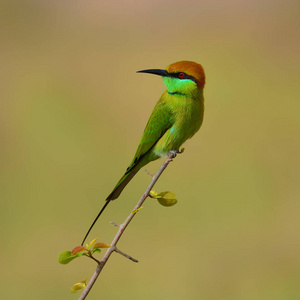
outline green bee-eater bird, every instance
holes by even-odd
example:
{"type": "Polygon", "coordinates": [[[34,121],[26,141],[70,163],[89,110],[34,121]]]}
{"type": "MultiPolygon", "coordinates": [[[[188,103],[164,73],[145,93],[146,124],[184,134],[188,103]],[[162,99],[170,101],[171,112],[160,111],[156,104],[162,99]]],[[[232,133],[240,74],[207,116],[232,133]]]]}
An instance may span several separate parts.
{"type": "Polygon", "coordinates": [[[189,61],[180,61],[167,66],[166,69],[151,69],[139,71],[137,73],[148,73],[162,76],[167,89],[163,94],[155,106],[146,126],[137,150],[131,163],[124,174],[108,197],[104,206],[91,226],[84,239],[82,245],[87,236],[95,223],[110,201],[118,198],[124,188],[139,170],[148,163],[166,155],[171,151],[178,152],[181,145],[198,131],[203,121],[204,105],[203,89],[205,84],[205,74],[203,68],[200,64],[189,61]]]}

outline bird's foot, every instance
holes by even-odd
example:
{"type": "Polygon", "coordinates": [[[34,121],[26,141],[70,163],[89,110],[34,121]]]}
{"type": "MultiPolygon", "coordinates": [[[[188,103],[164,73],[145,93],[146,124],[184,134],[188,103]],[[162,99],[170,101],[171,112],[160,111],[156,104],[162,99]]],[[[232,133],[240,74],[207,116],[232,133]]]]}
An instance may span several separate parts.
{"type": "Polygon", "coordinates": [[[168,154],[168,162],[169,162],[173,161],[173,157],[174,158],[178,155],[176,154],[180,154],[184,152],[184,148],[183,147],[180,151],[176,150],[170,150],[168,154]]]}
{"type": "Polygon", "coordinates": [[[170,150],[169,152],[169,156],[172,156],[174,158],[178,155],[176,154],[180,154],[184,152],[184,148],[183,147],[180,151],[176,150],[170,150]]]}
{"type": "Polygon", "coordinates": [[[143,169],[146,173],[152,177],[155,175],[151,173],[147,170],[147,169],[143,169]]]}
{"type": "Polygon", "coordinates": [[[179,152],[178,150],[170,150],[168,154],[169,157],[171,158],[175,158],[179,152]]]}
{"type": "Polygon", "coordinates": [[[185,148],[181,148],[179,152],[177,153],[182,154],[185,150],[185,148]]]}
{"type": "Polygon", "coordinates": [[[172,162],[175,157],[176,157],[179,152],[180,151],[174,150],[170,150],[168,154],[168,160],[167,158],[168,163],[172,162]]]}

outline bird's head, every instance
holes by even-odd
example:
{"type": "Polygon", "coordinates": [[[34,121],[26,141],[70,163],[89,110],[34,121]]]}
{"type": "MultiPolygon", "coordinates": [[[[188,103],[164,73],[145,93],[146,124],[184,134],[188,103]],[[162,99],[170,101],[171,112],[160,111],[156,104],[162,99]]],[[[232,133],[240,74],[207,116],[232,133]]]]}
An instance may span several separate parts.
{"type": "Polygon", "coordinates": [[[137,72],[144,73],[148,73],[162,76],[165,84],[167,88],[167,92],[172,95],[176,94],[183,95],[187,95],[194,94],[198,90],[203,90],[205,83],[205,74],[203,68],[200,64],[194,62],[188,61],[181,61],[172,64],[166,67],[166,69],[151,69],[139,71],[137,72]]]}

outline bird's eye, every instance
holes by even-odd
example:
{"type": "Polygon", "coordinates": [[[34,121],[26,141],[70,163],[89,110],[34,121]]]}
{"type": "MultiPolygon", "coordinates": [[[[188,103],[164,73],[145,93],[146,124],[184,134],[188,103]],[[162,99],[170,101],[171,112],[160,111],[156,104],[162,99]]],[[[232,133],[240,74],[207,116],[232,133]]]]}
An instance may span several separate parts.
{"type": "Polygon", "coordinates": [[[184,78],[185,74],[182,72],[181,71],[178,75],[179,78],[184,78]]]}

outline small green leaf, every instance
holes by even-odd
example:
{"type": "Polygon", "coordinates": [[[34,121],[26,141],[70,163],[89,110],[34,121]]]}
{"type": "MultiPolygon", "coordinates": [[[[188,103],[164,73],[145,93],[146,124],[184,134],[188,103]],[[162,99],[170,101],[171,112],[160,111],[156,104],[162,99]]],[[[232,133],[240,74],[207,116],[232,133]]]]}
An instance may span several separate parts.
{"type": "Polygon", "coordinates": [[[86,280],[83,281],[79,283],[74,284],[72,288],[71,287],[71,292],[72,294],[77,292],[78,290],[85,289],[86,285],[86,280]]]}
{"type": "Polygon", "coordinates": [[[90,249],[95,242],[96,242],[97,238],[95,238],[90,244],[90,249]]]}
{"type": "Polygon", "coordinates": [[[173,192],[167,191],[166,192],[162,192],[156,195],[158,196],[154,197],[157,199],[160,204],[167,207],[175,205],[177,202],[176,196],[173,192]]]}
{"type": "Polygon", "coordinates": [[[144,207],[138,207],[138,208],[133,210],[132,213],[135,214],[144,207]]]}
{"type": "Polygon", "coordinates": [[[86,255],[86,253],[82,252],[80,253],[78,253],[74,256],[79,257],[83,256],[81,255],[86,255]]]}
{"type": "Polygon", "coordinates": [[[153,198],[157,198],[157,194],[158,195],[154,190],[151,190],[149,194],[150,197],[153,198]]]}
{"type": "Polygon", "coordinates": [[[60,254],[58,258],[59,263],[63,264],[67,264],[78,256],[74,255],[73,254],[72,256],[71,251],[64,251],[61,253],[60,254]]]}
{"type": "Polygon", "coordinates": [[[100,253],[102,251],[98,248],[94,248],[96,249],[93,249],[92,253],[96,253],[94,252],[100,253]]]}

